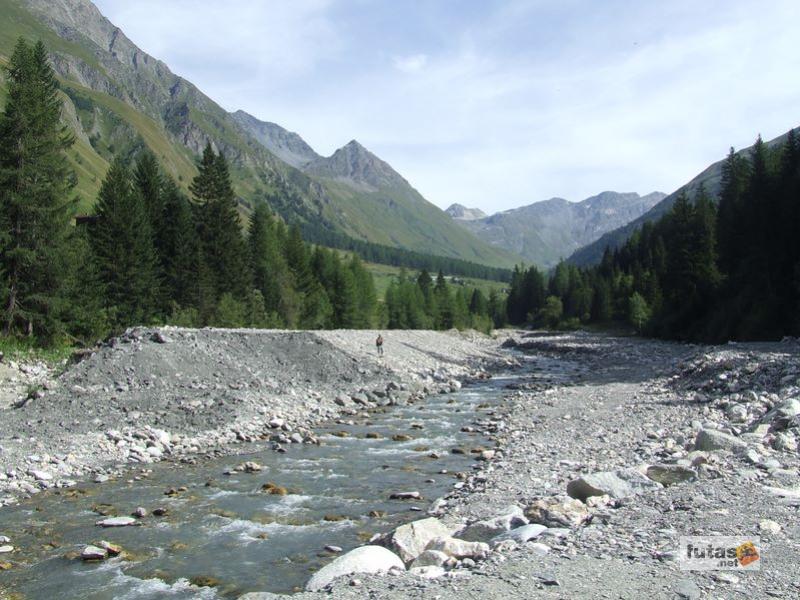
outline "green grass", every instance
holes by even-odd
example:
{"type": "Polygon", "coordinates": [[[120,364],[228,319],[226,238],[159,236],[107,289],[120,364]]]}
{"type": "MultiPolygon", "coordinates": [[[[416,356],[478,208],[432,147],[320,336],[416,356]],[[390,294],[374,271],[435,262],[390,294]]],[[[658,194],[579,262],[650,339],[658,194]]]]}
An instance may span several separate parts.
{"type": "Polygon", "coordinates": [[[60,344],[53,347],[45,348],[36,345],[35,340],[23,338],[9,337],[0,336],[0,352],[2,352],[4,357],[3,361],[13,360],[18,361],[22,360],[33,361],[39,360],[53,366],[61,364],[66,360],[74,353],[75,348],[67,344],[60,344]]]}
{"type": "MultiPolygon", "coordinates": [[[[395,278],[399,276],[402,269],[398,267],[373,263],[365,263],[365,267],[373,276],[378,297],[381,301],[384,298],[386,290],[395,278]]],[[[456,281],[463,282],[466,287],[480,289],[487,297],[491,290],[494,289],[501,293],[508,289],[508,284],[495,281],[471,278],[457,277],[456,281]]],[[[409,276],[417,277],[420,271],[405,269],[409,276]]],[[[454,285],[460,285],[448,277],[448,282],[454,285]]],[[[430,275],[435,278],[436,274],[434,273],[430,275]]]]}
{"type": "Polygon", "coordinates": [[[324,178],[323,182],[330,195],[336,199],[337,212],[329,214],[329,218],[351,236],[380,244],[399,247],[427,253],[453,257],[482,264],[509,268],[520,262],[519,258],[504,250],[490,246],[462,228],[410,187],[400,187],[373,192],[357,190],[346,184],[324,178]]]}

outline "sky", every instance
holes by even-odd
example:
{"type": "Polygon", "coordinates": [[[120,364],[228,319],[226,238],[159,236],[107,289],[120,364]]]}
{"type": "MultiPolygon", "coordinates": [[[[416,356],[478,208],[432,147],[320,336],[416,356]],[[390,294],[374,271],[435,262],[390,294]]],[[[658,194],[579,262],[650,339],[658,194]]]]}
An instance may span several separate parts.
{"type": "Polygon", "coordinates": [[[729,147],[748,147],[760,133],[766,141],[800,124],[800,3],[796,0],[669,0],[416,0],[412,2],[365,0],[94,0],[103,13],[145,51],[162,60],[229,111],[240,109],[299,133],[319,154],[328,155],[354,138],[390,164],[429,200],[442,208],[456,202],[491,213],[558,196],[575,202],[605,190],[646,193],[657,190],[670,193],[726,153],[729,147]]]}

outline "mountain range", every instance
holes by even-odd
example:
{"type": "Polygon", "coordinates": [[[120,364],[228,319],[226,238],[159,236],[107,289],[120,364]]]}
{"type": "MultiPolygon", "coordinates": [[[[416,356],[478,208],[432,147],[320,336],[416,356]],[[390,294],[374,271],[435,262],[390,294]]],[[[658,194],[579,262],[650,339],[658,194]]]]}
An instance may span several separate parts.
{"type": "Polygon", "coordinates": [[[665,198],[667,194],[655,192],[642,196],[636,193],[622,193],[607,191],[579,202],[570,202],[562,198],[553,198],[526,206],[501,212],[488,216],[478,209],[469,209],[457,204],[450,206],[446,212],[460,225],[491,245],[510,251],[541,267],[550,268],[580,248],[595,241],[604,234],[626,224],[642,215],[665,198]]]}
{"type": "MultiPolygon", "coordinates": [[[[244,214],[257,202],[267,201],[286,221],[360,240],[496,266],[512,266],[520,257],[486,243],[452,221],[449,216],[428,201],[386,163],[353,140],[329,157],[320,156],[297,134],[243,112],[228,113],[192,83],[174,74],[166,64],[139,49],[120,29],[107,20],[89,0],[0,0],[0,63],[7,61],[19,36],[46,43],[64,94],[64,117],[75,133],[76,141],[68,156],[76,172],[83,210],[90,210],[110,161],[117,156],[131,156],[146,148],[153,152],[163,167],[185,190],[196,173],[196,158],[207,143],[230,160],[234,186],[244,214]]],[[[5,94],[4,82],[0,79],[0,102],[5,94]]]]}

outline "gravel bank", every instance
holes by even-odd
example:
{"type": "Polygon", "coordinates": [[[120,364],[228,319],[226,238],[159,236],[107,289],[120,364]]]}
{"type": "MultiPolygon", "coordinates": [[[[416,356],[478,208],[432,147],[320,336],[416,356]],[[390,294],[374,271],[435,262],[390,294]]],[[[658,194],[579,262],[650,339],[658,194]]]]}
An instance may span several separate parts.
{"type": "MultiPolygon", "coordinates": [[[[508,347],[518,347],[540,356],[557,357],[570,374],[568,382],[555,384],[529,379],[510,384],[504,407],[487,419],[475,421],[475,429],[492,434],[497,443],[495,459],[477,464],[475,473],[429,512],[458,537],[489,542],[494,550],[465,559],[427,554],[427,564],[441,565],[411,572],[394,569],[387,575],[348,575],[330,585],[333,598],[657,598],[800,598],[800,518],[800,486],[797,444],[800,433],[800,345],[795,341],[771,344],[742,344],[707,347],[584,334],[545,336],[518,333],[508,347]],[[681,571],[677,562],[678,538],[685,535],[728,535],[761,536],[762,564],[760,572],[681,571]],[[498,544],[493,535],[508,528],[531,536],[498,544]],[[611,494],[577,499],[590,483],[611,494]],[[522,515],[534,525],[521,529],[522,515]],[[610,471],[618,476],[592,474],[610,471]]],[[[303,593],[298,598],[318,598],[317,594],[303,593]]]]}
{"type": "Polygon", "coordinates": [[[341,331],[305,332],[160,328],[135,328],[104,345],[56,379],[42,380],[43,390],[13,408],[10,399],[0,411],[0,506],[47,487],[71,485],[83,478],[104,479],[126,464],[145,464],[159,460],[196,457],[228,449],[241,442],[270,438],[278,451],[285,443],[314,443],[313,424],[373,406],[405,402],[414,397],[459,387],[459,381],[484,376],[487,370],[510,363],[495,341],[479,334],[423,331],[385,331],[385,356],[376,357],[374,341],[378,331],[341,331]]]}

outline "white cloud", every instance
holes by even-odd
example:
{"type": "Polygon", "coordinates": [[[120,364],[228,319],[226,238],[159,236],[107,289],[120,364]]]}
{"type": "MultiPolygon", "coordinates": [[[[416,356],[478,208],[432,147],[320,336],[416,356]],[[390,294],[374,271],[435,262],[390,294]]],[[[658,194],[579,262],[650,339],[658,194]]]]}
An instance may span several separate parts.
{"type": "Polygon", "coordinates": [[[424,69],[428,61],[428,58],[426,54],[415,54],[407,56],[393,58],[393,63],[396,69],[405,73],[414,73],[424,69]]]}

